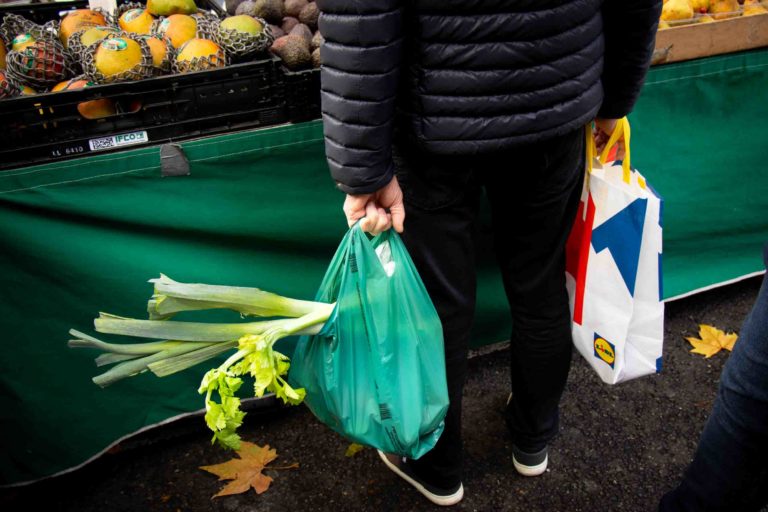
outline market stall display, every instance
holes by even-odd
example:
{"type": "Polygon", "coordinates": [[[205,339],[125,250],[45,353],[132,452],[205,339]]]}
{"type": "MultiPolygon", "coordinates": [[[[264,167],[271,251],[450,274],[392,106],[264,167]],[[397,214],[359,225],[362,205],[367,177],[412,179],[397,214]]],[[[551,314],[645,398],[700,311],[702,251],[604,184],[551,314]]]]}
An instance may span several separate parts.
{"type": "Polygon", "coordinates": [[[37,162],[69,158],[97,151],[106,151],[252,127],[302,121],[319,117],[319,47],[322,43],[312,1],[302,7],[301,20],[285,16],[282,0],[271,3],[281,9],[265,9],[262,2],[241,3],[231,16],[207,0],[169,8],[169,0],[121,3],[115,13],[103,13],[79,0],[53,11],[47,3],[39,10],[32,6],[0,9],[0,68],[4,69],[0,82],[0,170],[37,162]],[[109,103],[113,108],[90,110],[88,116],[83,115],[81,105],[93,102],[109,103]],[[82,87],[62,86],[72,81],[86,81],[82,87]],[[276,13],[281,15],[279,27],[266,21],[276,22],[276,13]],[[194,74],[189,80],[182,74],[194,74]]]}
{"type": "Polygon", "coordinates": [[[768,46],[768,0],[665,0],[662,12],[655,47],[654,64],[669,63],[768,46]]]}

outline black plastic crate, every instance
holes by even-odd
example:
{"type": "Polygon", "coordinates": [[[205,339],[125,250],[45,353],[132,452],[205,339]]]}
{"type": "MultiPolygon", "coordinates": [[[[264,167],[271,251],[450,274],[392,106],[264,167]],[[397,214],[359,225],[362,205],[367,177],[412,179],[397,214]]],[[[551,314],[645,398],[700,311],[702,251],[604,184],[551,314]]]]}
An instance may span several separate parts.
{"type": "Polygon", "coordinates": [[[297,71],[288,70],[284,65],[280,64],[280,70],[283,76],[289,121],[294,122],[300,122],[320,118],[321,116],[320,93],[320,69],[316,68],[297,71]]]}
{"type": "MultiPolygon", "coordinates": [[[[280,124],[288,121],[285,93],[279,59],[267,53],[258,60],[233,64],[223,68],[191,73],[166,75],[137,81],[92,86],[81,89],[0,100],[0,170],[37,163],[80,156],[93,152],[109,151],[190,138],[242,129],[280,124]],[[78,109],[83,103],[103,99],[113,102],[115,112],[99,119],[86,119],[78,109]]],[[[85,1],[56,4],[54,10],[47,3],[23,6],[32,9],[43,7],[49,20],[56,18],[62,10],[86,6],[85,1]]],[[[198,5],[216,10],[215,5],[199,0],[198,5]]],[[[0,9],[0,16],[9,9],[0,9]]]]}
{"type": "Polygon", "coordinates": [[[133,82],[93,86],[75,90],[0,100],[0,170],[34,163],[83,155],[87,153],[158,143],[247,128],[280,124],[288,121],[278,58],[269,57],[262,60],[237,64],[214,70],[157,77],[133,82]],[[106,98],[113,102],[118,113],[99,119],[85,119],[77,109],[82,103],[106,98]]]}

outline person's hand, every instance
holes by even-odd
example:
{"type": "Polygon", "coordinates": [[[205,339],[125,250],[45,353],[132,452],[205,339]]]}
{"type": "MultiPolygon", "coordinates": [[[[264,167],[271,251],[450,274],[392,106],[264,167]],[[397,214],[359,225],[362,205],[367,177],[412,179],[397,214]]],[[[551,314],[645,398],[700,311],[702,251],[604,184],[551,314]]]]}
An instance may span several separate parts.
{"type": "Polygon", "coordinates": [[[363,231],[376,235],[392,227],[399,233],[403,232],[405,213],[403,201],[403,195],[396,177],[391,180],[386,186],[371,194],[361,194],[357,195],[347,194],[344,204],[343,209],[350,227],[361,218],[365,217],[361,223],[361,227],[363,231]]]}
{"type": "MultiPolygon", "coordinates": [[[[597,156],[601,154],[617,125],[619,119],[609,119],[595,118],[595,125],[594,136],[597,152],[597,156]]],[[[622,139],[617,145],[618,147],[615,159],[620,160],[624,158],[624,144],[622,139]]]]}

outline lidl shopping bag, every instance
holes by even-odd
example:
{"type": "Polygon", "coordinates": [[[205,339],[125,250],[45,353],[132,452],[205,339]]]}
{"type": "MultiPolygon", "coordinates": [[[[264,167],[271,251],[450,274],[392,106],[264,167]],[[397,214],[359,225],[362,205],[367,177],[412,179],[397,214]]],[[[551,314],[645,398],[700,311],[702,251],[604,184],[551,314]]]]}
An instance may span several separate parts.
{"type": "Polygon", "coordinates": [[[300,337],[293,357],[289,378],[292,383],[306,389],[305,403],[318,419],[337,432],[358,443],[416,459],[434,446],[442,432],[448,401],[442,330],[440,320],[410,257],[397,233],[390,230],[370,240],[357,224],[344,237],[328,269],[315,300],[337,304],[328,321],[317,335],[300,337]]]}
{"type": "Polygon", "coordinates": [[[572,315],[572,333],[575,346],[605,383],[614,384],[661,370],[664,307],[662,299],[661,265],[662,243],[662,201],[640,173],[630,167],[630,128],[626,119],[621,119],[599,162],[595,160],[594,142],[589,129],[587,135],[587,174],[580,207],[567,246],[567,268],[566,279],[572,315]],[[609,152],[623,135],[626,154],[623,161],[606,163],[609,152]]]}

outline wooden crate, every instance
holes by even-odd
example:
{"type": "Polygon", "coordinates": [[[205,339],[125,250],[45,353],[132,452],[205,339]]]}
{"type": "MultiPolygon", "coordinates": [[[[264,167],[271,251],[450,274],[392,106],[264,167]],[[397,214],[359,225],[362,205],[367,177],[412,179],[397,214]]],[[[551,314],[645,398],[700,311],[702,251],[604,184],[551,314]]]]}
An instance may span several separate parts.
{"type": "Polygon", "coordinates": [[[745,16],[712,22],[678,26],[662,30],[657,33],[653,64],[669,63],[674,62],[768,46],[768,14],[745,16]]]}

